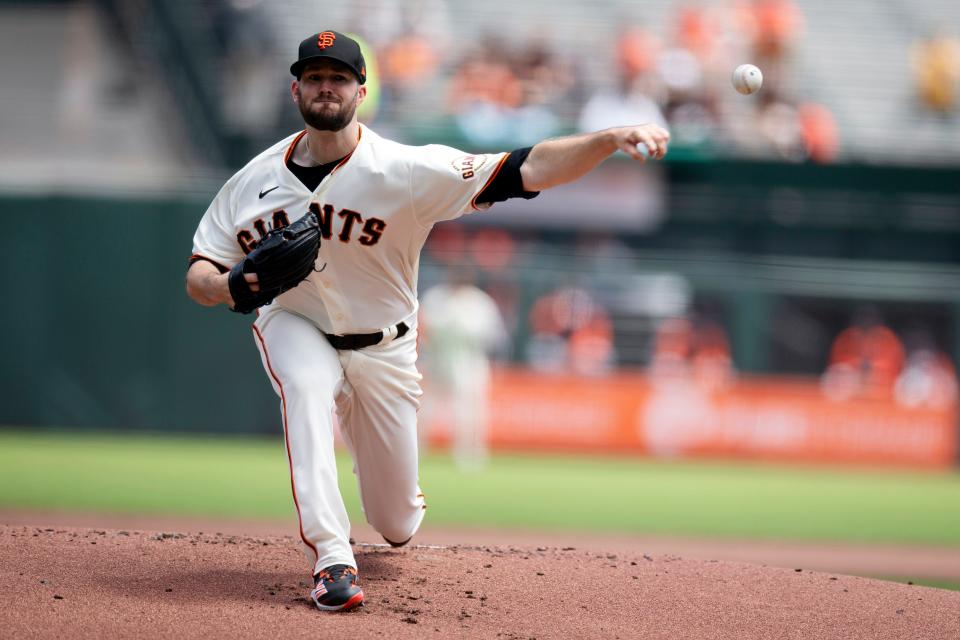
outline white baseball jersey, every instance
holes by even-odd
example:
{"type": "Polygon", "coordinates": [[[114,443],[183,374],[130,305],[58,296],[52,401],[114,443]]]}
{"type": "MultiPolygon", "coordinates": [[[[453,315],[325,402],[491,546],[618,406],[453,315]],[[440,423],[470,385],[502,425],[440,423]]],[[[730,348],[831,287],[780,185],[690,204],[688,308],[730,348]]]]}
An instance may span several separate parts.
{"type": "Polygon", "coordinates": [[[193,255],[227,268],[239,262],[272,227],[290,223],[312,210],[317,214],[323,235],[314,273],[295,288],[279,296],[273,304],[310,319],[324,332],[338,334],[371,333],[415,317],[417,310],[417,282],[420,251],[434,223],[483,208],[474,201],[495,176],[509,154],[472,155],[441,145],[414,147],[387,140],[361,124],[359,144],[312,192],[287,168],[287,161],[305,132],[289,136],[254,158],[225,184],[206,211],[194,236],[193,255]]]}
{"type": "Polygon", "coordinates": [[[322,239],[315,270],[307,279],[262,309],[252,328],[264,367],[279,397],[300,533],[314,574],[336,563],[357,567],[349,541],[350,525],[337,483],[332,414],[335,408],[343,438],[354,460],[364,514],[370,524],[388,540],[401,543],[416,533],[427,507],[418,480],[417,415],[421,393],[416,362],[417,275],[420,251],[433,224],[477,208],[475,200],[498,171],[509,154],[469,155],[444,146],[411,147],[392,142],[361,126],[358,146],[310,192],[286,164],[305,132],[290,136],[257,156],[226,183],[205,213],[194,237],[194,255],[227,268],[239,262],[272,227],[286,225],[313,210],[320,222],[322,239]],[[402,337],[357,351],[336,351],[316,329],[335,334],[371,333],[406,321],[412,329],[402,337]]]}

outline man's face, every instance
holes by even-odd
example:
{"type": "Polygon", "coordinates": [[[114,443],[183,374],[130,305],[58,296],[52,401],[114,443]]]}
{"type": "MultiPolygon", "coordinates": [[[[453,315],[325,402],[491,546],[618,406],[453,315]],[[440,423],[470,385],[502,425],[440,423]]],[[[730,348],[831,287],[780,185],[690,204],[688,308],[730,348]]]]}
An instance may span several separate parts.
{"type": "Polygon", "coordinates": [[[357,107],[365,96],[366,88],[360,85],[358,79],[347,66],[333,60],[320,60],[306,65],[299,79],[292,84],[292,94],[306,124],[320,131],[340,131],[352,121],[357,107]]]}

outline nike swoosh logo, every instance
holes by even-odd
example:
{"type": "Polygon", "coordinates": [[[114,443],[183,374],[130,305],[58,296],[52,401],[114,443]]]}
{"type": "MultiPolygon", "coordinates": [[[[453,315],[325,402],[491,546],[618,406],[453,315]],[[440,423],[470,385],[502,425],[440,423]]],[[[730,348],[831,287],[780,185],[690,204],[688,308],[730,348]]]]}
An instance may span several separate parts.
{"type": "Polygon", "coordinates": [[[279,185],[278,185],[274,187],[260,192],[259,195],[259,199],[263,199],[266,195],[275,190],[279,188],[279,185]]]}

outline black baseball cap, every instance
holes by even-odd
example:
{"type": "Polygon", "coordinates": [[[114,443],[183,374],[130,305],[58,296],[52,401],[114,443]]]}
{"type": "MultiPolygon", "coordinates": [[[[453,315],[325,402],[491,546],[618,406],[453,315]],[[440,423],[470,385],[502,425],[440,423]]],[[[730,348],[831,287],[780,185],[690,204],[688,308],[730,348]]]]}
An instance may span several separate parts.
{"type": "Polygon", "coordinates": [[[341,33],[329,30],[317,33],[305,39],[300,43],[298,60],[291,65],[290,70],[293,75],[299,78],[304,67],[308,62],[325,58],[336,60],[348,66],[358,78],[361,85],[365,83],[366,77],[365,63],[360,46],[355,40],[341,33]]]}

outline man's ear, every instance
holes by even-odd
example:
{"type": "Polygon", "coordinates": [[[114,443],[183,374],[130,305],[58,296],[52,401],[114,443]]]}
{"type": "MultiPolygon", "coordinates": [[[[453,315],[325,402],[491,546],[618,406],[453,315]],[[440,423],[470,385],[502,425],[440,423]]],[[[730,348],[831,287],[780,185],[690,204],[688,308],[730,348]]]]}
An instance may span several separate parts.
{"type": "Polygon", "coordinates": [[[366,96],[367,92],[367,87],[364,85],[360,85],[358,92],[358,104],[361,104],[364,100],[366,96]]]}
{"type": "Polygon", "coordinates": [[[292,98],[295,103],[299,103],[300,99],[300,95],[299,82],[298,80],[293,80],[291,84],[291,94],[292,98]]]}

